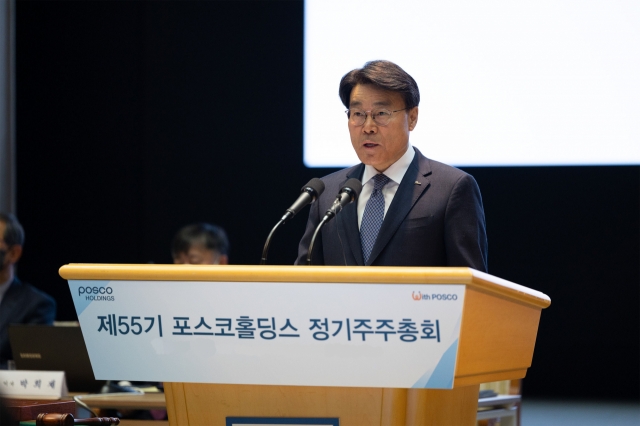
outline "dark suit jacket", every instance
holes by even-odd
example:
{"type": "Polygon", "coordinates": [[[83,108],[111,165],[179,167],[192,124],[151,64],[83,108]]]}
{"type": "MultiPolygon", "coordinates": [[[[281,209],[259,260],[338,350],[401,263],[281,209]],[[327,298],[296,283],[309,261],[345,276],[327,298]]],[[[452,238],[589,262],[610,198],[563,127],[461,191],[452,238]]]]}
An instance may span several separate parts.
{"type": "MultiPolygon", "coordinates": [[[[386,215],[367,265],[392,266],[466,266],[487,272],[487,244],[484,213],[479,188],[473,177],[463,171],[427,158],[415,148],[416,154],[400,184],[386,215]]],[[[353,202],[345,207],[336,217],[325,225],[314,244],[312,265],[364,265],[357,219],[357,203],[353,202]]],[[[334,200],[343,184],[350,178],[363,179],[364,165],[360,164],[324,177],[325,191],[311,207],[306,230],[300,243],[296,264],[306,264],[308,249],[314,230],[334,200]]]]}
{"type": "Polygon", "coordinates": [[[8,359],[12,359],[12,355],[8,335],[8,326],[15,323],[24,324],[53,324],[56,314],[56,302],[52,297],[39,290],[27,283],[22,283],[16,276],[4,296],[0,304],[0,366],[5,366],[8,359]]]}

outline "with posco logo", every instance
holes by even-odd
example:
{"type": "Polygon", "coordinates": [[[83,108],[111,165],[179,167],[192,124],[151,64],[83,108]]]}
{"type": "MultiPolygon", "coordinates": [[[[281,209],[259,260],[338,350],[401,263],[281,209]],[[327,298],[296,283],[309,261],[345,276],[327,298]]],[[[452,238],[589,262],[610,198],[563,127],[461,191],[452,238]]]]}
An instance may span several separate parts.
{"type": "Polygon", "coordinates": [[[417,301],[424,300],[441,300],[445,301],[447,300],[451,300],[455,301],[459,297],[455,294],[432,294],[430,295],[421,293],[419,290],[418,292],[412,291],[412,299],[417,301]]]}
{"type": "Polygon", "coordinates": [[[85,294],[86,300],[97,301],[114,301],[115,298],[112,294],[114,290],[110,287],[99,287],[95,286],[93,287],[87,286],[85,287],[81,286],[78,288],[79,296],[85,294]]]}

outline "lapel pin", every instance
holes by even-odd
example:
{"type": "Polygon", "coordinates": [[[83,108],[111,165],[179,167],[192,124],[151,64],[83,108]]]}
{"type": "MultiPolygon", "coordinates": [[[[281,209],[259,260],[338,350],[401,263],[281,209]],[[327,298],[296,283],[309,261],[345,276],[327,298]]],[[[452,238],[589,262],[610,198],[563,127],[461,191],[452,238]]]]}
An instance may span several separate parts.
{"type": "Polygon", "coordinates": [[[422,184],[418,181],[415,181],[416,186],[417,185],[421,185],[422,184]]]}

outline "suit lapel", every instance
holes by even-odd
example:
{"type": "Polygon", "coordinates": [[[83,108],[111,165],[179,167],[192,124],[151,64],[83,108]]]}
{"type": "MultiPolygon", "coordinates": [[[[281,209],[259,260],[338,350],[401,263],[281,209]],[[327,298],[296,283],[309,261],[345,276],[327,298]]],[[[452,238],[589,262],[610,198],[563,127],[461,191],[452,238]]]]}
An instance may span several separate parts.
{"type": "Polygon", "coordinates": [[[429,176],[431,171],[429,160],[420,153],[415,147],[416,154],[401,182],[386,215],[368,261],[367,265],[371,265],[389,242],[409,212],[423,193],[427,190],[430,184],[429,176]]]}
{"type": "Polygon", "coordinates": [[[14,316],[13,314],[17,307],[16,304],[18,302],[14,296],[13,298],[11,293],[18,291],[18,287],[20,284],[17,278],[14,279],[5,293],[0,304],[0,328],[4,329],[8,326],[10,321],[14,316]]]}
{"type": "MultiPolygon", "coordinates": [[[[345,252],[350,251],[358,266],[364,266],[364,261],[362,251],[358,225],[357,206],[357,200],[349,204],[337,215],[337,227],[340,238],[347,247],[342,247],[345,252]]],[[[349,171],[346,177],[340,185],[341,188],[347,180],[351,178],[355,178],[361,180],[364,172],[364,164],[360,164],[349,171]]]]}

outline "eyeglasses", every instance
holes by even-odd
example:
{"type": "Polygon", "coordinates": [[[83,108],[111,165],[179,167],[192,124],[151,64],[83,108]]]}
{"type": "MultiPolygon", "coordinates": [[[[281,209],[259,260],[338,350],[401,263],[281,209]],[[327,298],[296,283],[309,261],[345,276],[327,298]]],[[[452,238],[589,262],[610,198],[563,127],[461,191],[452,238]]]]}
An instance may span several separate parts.
{"type": "Polygon", "coordinates": [[[370,114],[375,123],[380,126],[386,126],[389,122],[393,113],[409,109],[410,108],[405,108],[397,110],[391,111],[385,109],[374,109],[369,111],[365,111],[357,109],[350,109],[345,111],[350,123],[355,126],[360,126],[365,124],[367,115],[370,114]]]}

